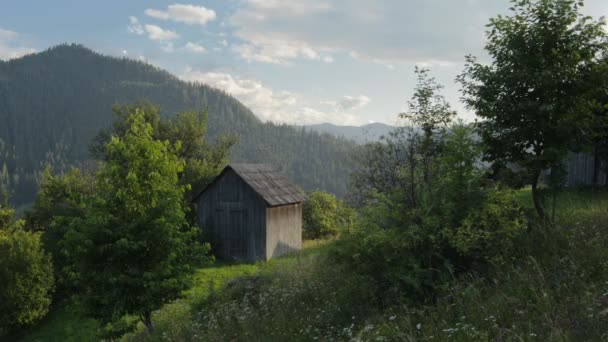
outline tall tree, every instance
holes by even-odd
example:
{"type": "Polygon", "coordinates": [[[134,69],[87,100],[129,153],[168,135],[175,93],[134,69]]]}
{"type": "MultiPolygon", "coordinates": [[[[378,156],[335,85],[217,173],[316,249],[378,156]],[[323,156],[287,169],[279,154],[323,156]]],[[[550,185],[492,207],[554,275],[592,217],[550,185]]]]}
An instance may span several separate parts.
{"type": "Polygon", "coordinates": [[[435,78],[430,76],[430,70],[416,66],[415,71],[417,78],[417,85],[408,105],[408,111],[400,114],[400,117],[409,120],[411,127],[409,134],[409,163],[409,179],[412,204],[416,206],[415,182],[414,177],[417,159],[420,159],[422,168],[423,182],[430,189],[432,182],[432,164],[434,157],[439,154],[443,135],[456,114],[441,94],[443,86],[437,82],[435,78]],[[414,129],[422,130],[422,138],[414,129]]]}
{"type": "Polygon", "coordinates": [[[607,36],[603,23],[582,15],[579,11],[584,2],[571,0],[512,0],[511,15],[492,18],[488,26],[486,50],[493,62],[489,65],[482,64],[474,57],[468,55],[465,70],[459,77],[465,102],[479,117],[478,127],[486,146],[485,157],[490,161],[502,163],[515,163],[528,171],[535,208],[542,218],[546,217],[539,191],[539,179],[543,170],[562,167],[562,163],[569,151],[579,151],[590,143],[598,116],[594,114],[594,90],[602,81],[598,70],[599,62],[607,47],[607,36]]]}
{"type": "Polygon", "coordinates": [[[65,235],[73,226],[73,222],[87,216],[87,199],[95,193],[95,180],[94,176],[75,168],[63,175],[53,176],[51,168],[46,168],[43,173],[40,190],[32,207],[26,214],[26,229],[33,231],[42,232],[42,240],[45,250],[50,253],[53,262],[56,286],[55,299],[72,295],[75,291],[75,286],[78,275],[69,256],[69,252],[65,248],[65,235]]]}
{"type": "Polygon", "coordinates": [[[197,230],[189,225],[186,219],[183,197],[186,186],[178,184],[178,174],[183,171],[184,164],[177,156],[180,144],[174,145],[169,142],[154,139],[152,125],[148,123],[143,110],[136,110],[126,117],[127,129],[123,137],[113,136],[106,147],[105,163],[97,176],[97,189],[85,219],[75,223],[78,228],[69,230],[66,237],[75,253],[86,304],[93,315],[106,322],[121,317],[126,314],[138,315],[149,331],[154,329],[150,313],[165,303],[176,298],[187,286],[193,263],[200,259],[205,252],[196,242],[197,230]]]}
{"type": "Polygon", "coordinates": [[[181,185],[189,185],[192,190],[188,189],[185,195],[185,201],[189,202],[193,194],[205,187],[214,177],[218,175],[228,162],[230,151],[237,141],[235,137],[230,135],[219,135],[214,144],[207,142],[207,120],[208,116],[206,112],[183,112],[170,119],[163,119],[160,115],[160,107],[148,102],[141,102],[130,105],[115,105],[113,109],[115,118],[111,129],[101,130],[90,145],[91,154],[99,159],[105,158],[105,147],[112,135],[121,137],[128,133],[130,115],[136,110],[140,110],[143,114],[144,119],[152,128],[152,134],[155,139],[166,140],[173,144],[180,143],[181,147],[176,153],[179,159],[185,163],[184,168],[180,173],[179,180],[181,185]]]}
{"type": "Polygon", "coordinates": [[[413,94],[407,104],[407,111],[398,115],[407,122],[405,126],[396,128],[378,142],[364,146],[358,154],[358,162],[357,169],[351,174],[351,192],[354,202],[362,203],[362,198],[369,198],[375,193],[389,193],[399,189],[403,189],[410,209],[416,208],[423,199],[432,199],[433,174],[436,167],[435,162],[441,151],[445,138],[445,133],[452,123],[456,113],[441,94],[443,86],[437,82],[435,78],[431,77],[429,69],[416,67],[417,84],[413,94]]]}

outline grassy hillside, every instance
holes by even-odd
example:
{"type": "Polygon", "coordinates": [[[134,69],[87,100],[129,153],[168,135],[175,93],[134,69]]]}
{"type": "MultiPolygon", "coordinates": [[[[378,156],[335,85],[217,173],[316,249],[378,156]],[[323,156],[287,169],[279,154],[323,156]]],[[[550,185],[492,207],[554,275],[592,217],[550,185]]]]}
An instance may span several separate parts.
{"type": "MultiPolygon", "coordinates": [[[[344,273],[326,258],[326,251],[332,247],[332,242],[307,248],[301,253],[254,265],[218,265],[198,270],[195,285],[179,300],[154,313],[157,330],[150,337],[140,325],[135,332],[122,337],[127,341],[210,341],[223,340],[246,341],[275,341],[346,340],[354,338],[366,341],[405,341],[414,340],[487,341],[491,340],[528,341],[605,341],[608,335],[608,192],[572,191],[559,195],[557,226],[531,231],[530,240],[522,247],[528,256],[512,266],[498,267],[485,277],[469,274],[459,276],[431,303],[413,304],[398,298],[382,298],[382,306],[370,304],[375,301],[358,275],[344,273]]],[[[76,306],[66,306],[58,309],[23,341],[50,340],[95,340],[95,322],[80,317],[76,306]]],[[[529,192],[525,190],[520,193],[522,202],[529,206],[529,192]]]]}

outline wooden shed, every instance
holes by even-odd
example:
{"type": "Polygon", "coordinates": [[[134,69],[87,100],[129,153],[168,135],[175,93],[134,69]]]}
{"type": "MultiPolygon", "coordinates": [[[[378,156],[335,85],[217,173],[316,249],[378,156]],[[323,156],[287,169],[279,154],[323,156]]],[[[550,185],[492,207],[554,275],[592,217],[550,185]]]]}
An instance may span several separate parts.
{"type": "Polygon", "coordinates": [[[597,154],[579,153],[570,153],[564,163],[565,169],[567,172],[566,183],[565,185],[569,187],[580,186],[604,186],[608,185],[608,176],[606,172],[606,161],[602,161],[597,154]]]}
{"type": "Polygon", "coordinates": [[[263,164],[229,164],[195,199],[197,211],[197,223],[210,238],[215,252],[220,258],[252,261],[269,259],[293,251],[302,249],[302,202],[307,198],[300,189],[290,183],[287,178],[271,166],[263,164]]]}

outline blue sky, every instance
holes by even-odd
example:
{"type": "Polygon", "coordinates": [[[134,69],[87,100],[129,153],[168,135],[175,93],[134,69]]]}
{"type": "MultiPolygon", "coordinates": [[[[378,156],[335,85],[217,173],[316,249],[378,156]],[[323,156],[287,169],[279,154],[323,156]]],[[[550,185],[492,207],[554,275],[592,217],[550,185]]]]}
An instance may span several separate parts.
{"type": "MultiPolygon", "coordinates": [[[[469,53],[483,57],[484,30],[489,18],[499,14],[508,14],[509,0],[243,0],[175,1],[110,0],[102,1],[65,0],[45,1],[22,0],[3,0],[0,6],[0,58],[5,60],[45,49],[60,43],[79,43],[105,54],[142,60],[167,70],[185,80],[198,81],[226,90],[252,109],[263,120],[299,124],[327,122],[354,125],[376,122],[395,123],[399,112],[404,109],[413,89],[415,80],[413,70],[415,65],[428,66],[439,81],[446,86],[444,94],[463,119],[472,121],[473,115],[465,110],[459,99],[458,85],[453,81],[463,68],[464,56],[469,53]]],[[[597,18],[608,14],[608,0],[587,0],[583,12],[597,18]]]]}

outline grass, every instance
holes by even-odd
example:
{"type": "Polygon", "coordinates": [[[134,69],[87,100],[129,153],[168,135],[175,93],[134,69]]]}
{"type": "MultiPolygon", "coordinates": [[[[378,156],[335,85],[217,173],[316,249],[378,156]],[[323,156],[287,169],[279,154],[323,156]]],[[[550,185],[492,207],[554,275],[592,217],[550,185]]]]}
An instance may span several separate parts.
{"type": "Polygon", "coordinates": [[[27,332],[7,337],[7,341],[21,341],[25,342],[46,341],[82,342],[91,341],[98,341],[97,332],[99,328],[99,323],[93,319],[85,317],[81,307],[78,302],[72,302],[70,303],[54,307],[46,318],[27,332]]]}
{"type": "MultiPolygon", "coordinates": [[[[524,246],[526,256],[514,264],[498,265],[487,274],[465,274],[456,278],[430,303],[412,306],[399,299],[384,298],[388,306],[378,307],[372,306],[364,282],[358,282],[357,274],[347,274],[338,269],[330,269],[319,252],[304,261],[280,260],[269,273],[260,273],[262,280],[249,278],[215,292],[192,311],[179,330],[159,331],[151,336],[140,334],[135,340],[212,341],[219,340],[246,341],[299,341],[322,340],[405,341],[603,341],[608,340],[608,216],[608,192],[567,191],[560,194],[557,203],[557,225],[532,229],[524,246]]],[[[532,208],[529,190],[522,190],[519,195],[524,206],[532,208]]],[[[167,326],[179,325],[182,320],[169,320],[167,326]]]]}
{"type": "MultiPolygon", "coordinates": [[[[573,189],[559,192],[556,201],[556,216],[562,219],[566,218],[578,212],[582,213],[604,209],[608,203],[608,190],[604,189],[573,189]]],[[[518,191],[518,197],[523,206],[529,209],[534,209],[531,192],[529,188],[518,191]]],[[[546,193],[544,202],[545,208],[550,214],[552,200],[551,193],[546,193]]]]}
{"type": "MultiPolygon", "coordinates": [[[[135,332],[123,336],[123,341],[307,341],[312,340],[415,341],[603,341],[608,340],[608,213],[608,191],[572,191],[560,193],[557,200],[557,222],[555,226],[537,227],[532,230],[524,246],[526,256],[513,265],[497,265],[488,275],[466,274],[454,279],[432,303],[412,306],[396,299],[385,298],[383,307],[373,307],[364,281],[359,276],[328,267],[324,251],[332,242],[306,242],[303,252],[255,264],[219,263],[196,271],[192,288],[185,292],[183,298],[167,305],[154,313],[156,332],[150,336],[140,323],[135,332]]],[[[96,340],[97,322],[83,319],[76,303],[57,308],[23,340],[28,341],[83,341],[96,340]]],[[[519,195],[522,205],[533,209],[530,190],[521,190],[519,195]]]]}
{"type": "MultiPolygon", "coordinates": [[[[278,267],[288,268],[292,265],[308,258],[314,258],[319,254],[325,243],[324,241],[304,241],[304,248],[301,252],[274,259],[267,262],[260,262],[253,264],[238,264],[218,261],[214,265],[198,269],[194,274],[192,287],[184,292],[183,298],[167,305],[153,314],[159,330],[176,330],[180,327],[172,323],[172,327],[162,323],[169,319],[189,319],[191,307],[198,307],[212,295],[218,292],[227,282],[244,277],[252,277],[271,273],[278,267]]],[[[44,320],[26,331],[19,332],[6,338],[12,341],[32,342],[37,341],[58,341],[77,342],[100,341],[99,334],[100,324],[94,319],[86,318],[82,307],[77,301],[55,306],[44,320]]],[[[139,325],[136,329],[139,333],[143,332],[143,326],[139,325]]]]}
{"type": "MultiPolygon", "coordinates": [[[[369,318],[359,336],[363,340],[407,340],[440,341],[608,341],[608,243],[608,192],[572,190],[559,194],[557,201],[556,226],[536,227],[531,231],[525,248],[527,256],[513,265],[500,265],[484,276],[468,274],[456,280],[441,293],[436,302],[418,307],[394,307],[379,316],[369,318]]],[[[529,189],[519,193],[523,205],[532,208],[529,189]]]]}

